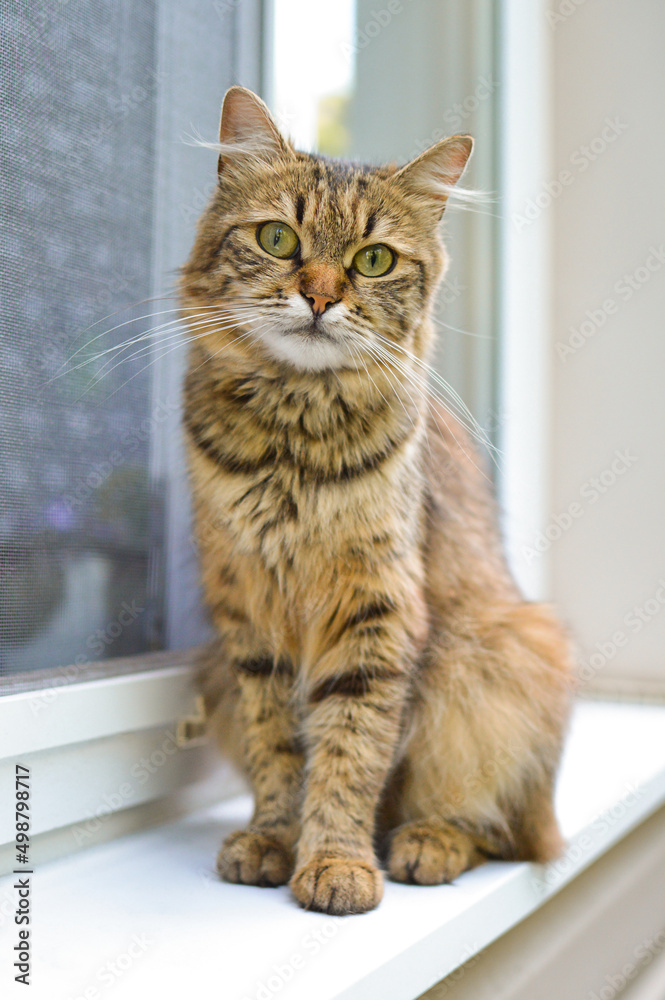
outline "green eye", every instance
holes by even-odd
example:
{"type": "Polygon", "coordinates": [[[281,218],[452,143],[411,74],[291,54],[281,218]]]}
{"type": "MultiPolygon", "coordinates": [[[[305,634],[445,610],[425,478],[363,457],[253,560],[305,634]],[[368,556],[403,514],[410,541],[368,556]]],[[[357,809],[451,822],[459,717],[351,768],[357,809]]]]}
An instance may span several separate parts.
{"type": "Polygon", "coordinates": [[[257,240],[259,244],[265,251],[273,256],[283,259],[291,258],[296,252],[299,246],[299,240],[293,229],[283,222],[270,221],[261,225],[257,231],[257,240]]]}
{"type": "Polygon", "coordinates": [[[363,248],[357,252],[353,259],[353,266],[362,276],[375,277],[384,275],[392,269],[396,259],[394,254],[386,245],[377,244],[363,248]]]}

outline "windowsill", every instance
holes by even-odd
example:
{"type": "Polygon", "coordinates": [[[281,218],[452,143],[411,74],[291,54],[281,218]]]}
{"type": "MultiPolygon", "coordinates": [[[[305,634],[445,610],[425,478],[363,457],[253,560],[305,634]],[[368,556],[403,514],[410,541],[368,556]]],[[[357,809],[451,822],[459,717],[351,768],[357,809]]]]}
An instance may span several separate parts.
{"type": "MultiPolygon", "coordinates": [[[[559,785],[558,812],[569,847],[563,858],[547,868],[526,864],[490,863],[462,876],[454,886],[423,888],[388,883],[380,909],[362,917],[334,918],[299,910],[286,889],[268,890],[220,883],[213,874],[213,863],[221,838],[248,819],[251,801],[244,795],[176,821],[42,866],[34,874],[33,983],[53,997],[102,997],[113,976],[122,978],[121,997],[211,995],[230,1000],[255,1000],[279,995],[290,1000],[359,1000],[374,997],[390,1000],[414,998],[522,920],[665,802],[665,706],[581,702],[577,705],[559,785]],[[107,963],[119,962],[117,973],[108,972],[107,963]]],[[[0,883],[2,899],[12,895],[11,877],[0,883]]]]}

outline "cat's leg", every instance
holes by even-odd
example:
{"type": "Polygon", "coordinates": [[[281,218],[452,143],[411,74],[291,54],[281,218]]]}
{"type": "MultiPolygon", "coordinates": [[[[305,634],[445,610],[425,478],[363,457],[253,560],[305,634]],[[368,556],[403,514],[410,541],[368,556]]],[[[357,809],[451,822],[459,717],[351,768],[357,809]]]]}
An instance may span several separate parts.
{"type": "Polygon", "coordinates": [[[306,908],[333,914],[362,913],[375,907],[383,895],[383,881],[374,852],[374,833],[378,800],[396,756],[403,727],[412,660],[413,638],[408,623],[415,625],[420,616],[416,600],[406,605],[366,588],[360,605],[347,608],[337,641],[319,659],[310,683],[304,727],[307,751],[307,778],[295,872],[290,884],[297,901],[306,908]]]}
{"type": "Polygon", "coordinates": [[[232,658],[231,667],[237,680],[238,702],[244,746],[243,764],[253,787],[255,802],[254,814],[248,827],[229,836],[223,844],[217,859],[217,871],[227,881],[264,886],[278,886],[286,883],[293,872],[294,847],[299,831],[299,811],[302,783],[303,753],[297,737],[290,699],[293,677],[292,665],[282,660],[276,662],[266,651],[249,653],[232,658]]]}

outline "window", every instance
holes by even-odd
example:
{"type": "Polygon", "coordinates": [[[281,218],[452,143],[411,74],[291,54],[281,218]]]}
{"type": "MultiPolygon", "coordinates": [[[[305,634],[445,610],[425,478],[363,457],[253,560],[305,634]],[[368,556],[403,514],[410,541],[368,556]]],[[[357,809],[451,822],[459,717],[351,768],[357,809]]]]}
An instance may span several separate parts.
{"type": "MultiPolygon", "coordinates": [[[[441,340],[434,363],[502,452],[496,475],[510,559],[527,596],[557,598],[584,641],[592,682],[633,672],[656,683],[662,626],[656,515],[650,507],[622,564],[620,596],[607,613],[594,598],[618,581],[605,557],[630,498],[654,489],[658,462],[639,462],[608,499],[562,530],[571,492],[605,469],[603,455],[630,446],[611,420],[594,437],[575,373],[584,371],[594,399],[602,396],[602,367],[586,365],[601,338],[567,362],[557,357],[553,324],[573,323],[561,290],[575,285],[567,268],[577,243],[594,203],[592,169],[525,226],[515,220],[550,192],[554,158],[565,159],[583,143],[566,131],[572,91],[562,100],[566,60],[577,32],[592,39],[596,15],[609,37],[620,28],[584,6],[564,25],[542,25],[527,4],[456,1],[440,5],[358,0],[313,4],[300,0],[221,0],[183,5],[174,0],[27,4],[21,0],[2,16],[3,139],[2,210],[2,357],[0,376],[0,717],[8,723],[3,754],[11,755],[20,736],[22,752],[45,754],[85,744],[96,769],[88,798],[72,808],[66,823],[95,810],[94,789],[117,780],[103,769],[136,739],[152,752],[175,734],[177,720],[197,712],[188,676],[191,649],[208,634],[198,594],[196,555],[190,537],[187,485],[179,437],[179,389],[184,359],[172,288],[214,181],[214,156],[186,141],[191,134],[216,139],[221,95],[233,81],[250,86],[266,97],[283,129],[302,146],[358,159],[404,162],[445,134],[471,132],[477,145],[465,184],[489,192],[494,199],[469,211],[449,209],[445,229],[452,260],[435,314],[441,340]],[[633,604],[647,616],[629,653],[614,640],[633,604]],[[554,119],[547,73],[551,50],[560,78],[554,119]],[[321,44],[293,44],[311,33],[321,44]],[[628,663],[639,646],[640,664],[628,663]]],[[[145,795],[156,797],[195,777],[201,768],[178,763],[169,782],[161,771],[145,795]]],[[[653,455],[656,427],[636,405],[626,424],[653,455]]],[[[616,114],[610,100],[583,85],[586,122],[616,114]]],[[[650,285],[631,301],[652,307],[663,273],[645,250],[650,285]]],[[[593,171],[626,171],[619,137],[593,171]]],[[[642,205],[639,243],[660,245],[642,205]]],[[[644,24],[631,21],[633,62],[644,24]]],[[[655,337],[656,325],[646,309],[645,337],[655,337]]],[[[66,822],[44,818],[43,830],[66,822]]],[[[576,299],[578,313],[596,307],[576,299]]]]}

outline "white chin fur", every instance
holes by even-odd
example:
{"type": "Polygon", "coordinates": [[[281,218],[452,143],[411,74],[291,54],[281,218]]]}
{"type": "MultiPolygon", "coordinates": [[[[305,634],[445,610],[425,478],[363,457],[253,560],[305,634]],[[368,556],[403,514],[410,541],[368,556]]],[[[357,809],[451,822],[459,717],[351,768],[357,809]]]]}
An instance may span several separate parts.
{"type": "Polygon", "coordinates": [[[298,327],[311,321],[311,311],[309,305],[299,296],[290,298],[288,305],[279,310],[279,314],[271,319],[269,327],[265,320],[260,320],[255,335],[277,360],[285,361],[300,369],[317,371],[348,366],[351,362],[351,355],[339,333],[335,328],[335,320],[341,320],[348,310],[341,303],[330,308],[331,316],[324,315],[321,336],[298,332],[298,327]]]}

